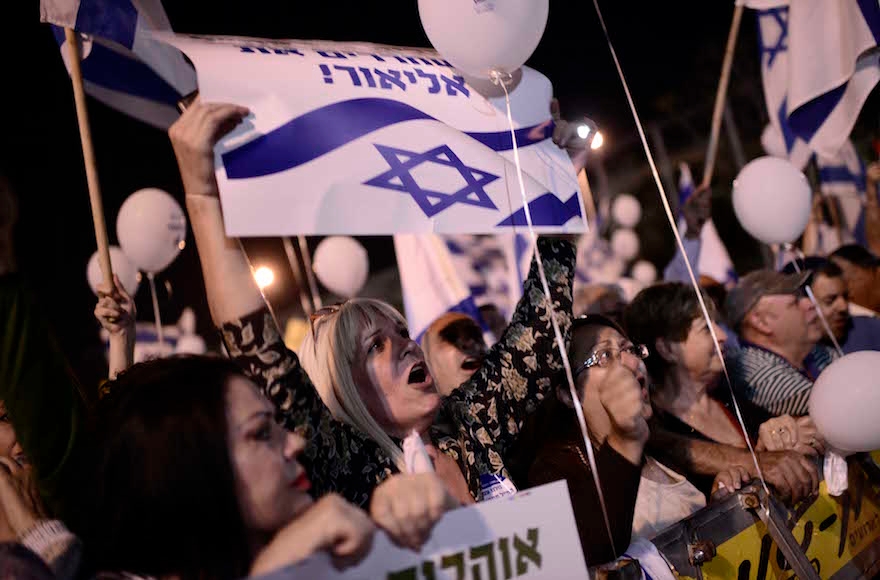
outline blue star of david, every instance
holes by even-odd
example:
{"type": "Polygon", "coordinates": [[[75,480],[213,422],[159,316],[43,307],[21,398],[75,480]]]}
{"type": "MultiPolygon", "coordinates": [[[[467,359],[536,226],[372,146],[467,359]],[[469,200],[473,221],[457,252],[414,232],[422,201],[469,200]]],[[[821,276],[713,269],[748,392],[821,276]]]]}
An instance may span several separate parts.
{"type": "Polygon", "coordinates": [[[765,43],[763,36],[763,27],[759,34],[759,40],[761,57],[768,54],[767,67],[771,68],[777,55],[787,51],[788,47],[786,42],[788,38],[788,24],[789,8],[786,6],[762,10],[758,12],[759,27],[764,18],[772,18],[779,26],[779,35],[776,40],[775,44],[765,43]]]}
{"type": "Polygon", "coordinates": [[[443,145],[422,153],[374,144],[391,169],[371,179],[363,184],[408,193],[429,218],[458,203],[498,210],[485,191],[485,186],[499,178],[498,176],[466,166],[447,145],[443,145]],[[465,186],[450,194],[421,187],[415,180],[410,172],[423,163],[435,163],[456,169],[466,182],[465,186]]]}

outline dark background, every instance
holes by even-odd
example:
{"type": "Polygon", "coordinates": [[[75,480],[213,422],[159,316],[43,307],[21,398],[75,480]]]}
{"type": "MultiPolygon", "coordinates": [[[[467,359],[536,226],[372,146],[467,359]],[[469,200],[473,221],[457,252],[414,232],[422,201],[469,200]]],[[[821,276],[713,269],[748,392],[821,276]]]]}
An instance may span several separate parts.
{"type": "MultiPolygon", "coordinates": [[[[20,218],[15,237],[19,268],[30,277],[75,368],[89,384],[105,372],[93,312],[95,299],[85,281],[85,266],[95,247],[71,86],[49,27],[39,24],[35,3],[5,2],[4,15],[2,106],[6,126],[0,147],[0,173],[6,174],[19,201],[20,218]]],[[[710,125],[711,111],[732,12],[732,2],[683,1],[671,3],[605,1],[600,3],[643,121],[661,132],[673,163],[687,159],[699,180],[710,125]]],[[[565,118],[574,120],[587,114],[599,124],[607,139],[600,158],[608,177],[607,194],[627,190],[641,198],[645,214],[638,230],[642,240],[642,256],[662,268],[673,253],[672,240],[612,61],[591,2],[552,1],[544,38],[528,64],[551,78],[565,118]]],[[[416,0],[304,2],[205,0],[164,0],[164,7],[177,32],[286,38],[371,41],[397,45],[430,46],[420,26],[416,0]]],[[[89,111],[111,244],[115,242],[115,215],[127,195],[142,187],[160,187],[182,201],[182,189],[167,135],[89,99],[89,111]]],[[[762,154],[758,140],[766,119],[760,80],[755,20],[747,11],[741,29],[730,88],[730,103],[749,159],[762,154]]],[[[161,313],[166,324],[177,319],[185,305],[195,308],[201,334],[214,344],[194,243],[190,234],[185,251],[160,277],[161,313]]],[[[737,169],[722,138],[714,188],[716,224],[741,272],[760,265],[759,247],[735,223],[729,201],[729,184],[737,169]]],[[[247,247],[253,262],[272,264],[281,276],[267,294],[278,310],[291,311],[297,303],[279,240],[248,240],[247,247]]],[[[390,238],[359,238],[369,250],[372,270],[378,272],[395,265],[390,238]]],[[[153,320],[149,294],[144,283],[136,298],[140,320],[153,320]]],[[[878,112],[876,93],[863,114],[874,131],[878,112]]]]}

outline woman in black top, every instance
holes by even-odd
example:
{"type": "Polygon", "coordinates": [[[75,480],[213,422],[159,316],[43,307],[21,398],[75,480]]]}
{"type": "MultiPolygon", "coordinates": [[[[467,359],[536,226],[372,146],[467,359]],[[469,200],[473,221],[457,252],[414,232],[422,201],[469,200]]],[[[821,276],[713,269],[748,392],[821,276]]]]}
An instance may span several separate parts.
{"type": "MultiPolygon", "coordinates": [[[[737,418],[730,391],[722,377],[722,361],[717,355],[709,327],[702,313],[695,293],[691,287],[680,283],[664,283],[647,288],[637,295],[625,312],[625,324],[633,340],[647,345],[651,352],[645,362],[652,381],[651,398],[656,425],[659,429],[693,438],[735,447],[746,448],[747,444],[737,418]]],[[[821,442],[816,436],[815,427],[808,417],[796,420],[789,416],[773,417],[741,396],[737,400],[750,441],[757,450],[776,451],[790,449],[811,455],[822,452],[821,442]]],[[[714,478],[712,474],[695,474],[684,465],[674,465],[680,472],[686,474],[697,487],[708,494],[714,478]]],[[[723,348],[727,338],[726,332],[713,321],[715,334],[723,348]]],[[[713,303],[708,298],[704,300],[714,315],[713,303]]]]}

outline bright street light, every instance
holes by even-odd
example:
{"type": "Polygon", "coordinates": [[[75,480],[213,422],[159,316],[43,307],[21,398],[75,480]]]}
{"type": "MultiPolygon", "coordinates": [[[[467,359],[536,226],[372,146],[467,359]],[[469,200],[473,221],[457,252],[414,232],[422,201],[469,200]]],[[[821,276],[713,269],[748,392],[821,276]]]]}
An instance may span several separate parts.
{"type": "Polygon", "coordinates": [[[602,147],[604,143],[604,139],[603,134],[599,131],[597,131],[594,136],[590,145],[591,150],[596,150],[602,147]]]}
{"type": "Polygon", "coordinates": [[[577,127],[577,134],[580,139],[587,139],[591,131],[590,127],[586,124],[582,124],[577,127]]]}
{"type": "Polygon", "coordinates": [[[261,290],[271,285],[274,281],[275,275],[271,268],[265,266],[261,266],[256,269],[254,276],[258,286],[261,290]]]}

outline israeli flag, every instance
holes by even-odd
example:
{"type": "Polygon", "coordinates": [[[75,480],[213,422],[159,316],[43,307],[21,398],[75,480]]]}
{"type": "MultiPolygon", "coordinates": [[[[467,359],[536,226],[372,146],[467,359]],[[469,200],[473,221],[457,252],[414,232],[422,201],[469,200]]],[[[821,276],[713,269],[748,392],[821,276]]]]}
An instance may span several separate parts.
{"type": "Polygon", "coordinates": [[[880,6],[875,0],[845,0],[791,3],[786,0],[739,0],[745,5],[756,10],[759,29],[759,43],[765,98],[774,133],[767,136],[767,141],[782,142],[792,163],[803,169],[813,152],[829,157],[835,157],[847,139],[867,98],[880,78],[880,53],[876,49],[880,36],[880,6]]]}
{"type": "MultiPolygon", "coordinates": [[[[699,258],[696,267],[698,275],[706,275],[723,284],[736,281],[735,269],[726,247],[720,237],[711,217],[704,225],[701,232],[699,258]]],[[[682,205],[694,193],[695,187],[691,171],[687,163],[680,163],[679,198],[682,205]]],[[[679,220],[679,231],[683,235],[686,229],[686,224],[683,218],[679,220]]]]}
{"type": "Polygon", "coordinates": [[[82,70],[85,90],[91,96],[114,109],[165,131],[179,116],[176,105],[180,98],[196,89],[196,77],[194,69],[186,62],[180,51],[150,37],[148,31],[171,31],[170,24],[159,0],[40,0],[41,21],[51,24],[65,64],[70,71],[70,57],[63,28],[72,28],[78,32],[81,40],[82,70]]]}
{"type": "Polygon", "coordinates": [[[854,241],[865,244],[864,223],[864,199],[866,188],[866,167],[851,141],[847,140],[836,156],[830,157],[817,154],[816,159],[819,172],[820,187],[823,194],[835,198],[841,211],[841,225],[844,235],[843,243],[854,241]]]}
{"type": "Polygon", "coordinates": [[[419,343],[432,322],[447,312],[459,312],[472,317],[486,330],[476,302],[467,285],[459,275],[448,247],[441,237],[433,235],[398,234],[393,237],[403,295],[405,312],[411,334],[419,343]]]}

